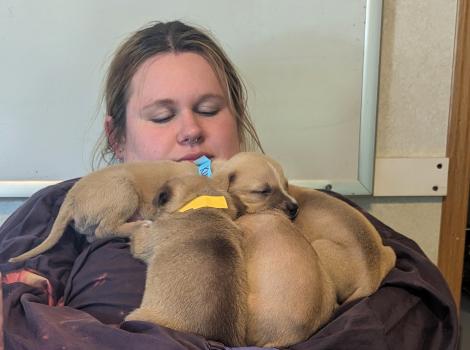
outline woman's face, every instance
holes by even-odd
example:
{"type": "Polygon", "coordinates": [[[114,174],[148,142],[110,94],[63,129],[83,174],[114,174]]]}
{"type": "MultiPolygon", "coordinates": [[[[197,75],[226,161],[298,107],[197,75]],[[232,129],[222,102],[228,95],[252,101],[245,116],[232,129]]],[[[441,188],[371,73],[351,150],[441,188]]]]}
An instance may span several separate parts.
{"type": "MultiPolygon", "coordinates": [[[[126,110],[126,125],[125,138],[115,149],[116,157],[125,162],[143,160],[193,160],[205,155],[211,158],[227,159],[241,150],[235,117],[230,111],[222,89],[212,68],[202,56],[192,53],[167,53],[150,58],[141,65],[132,79],[129,98],[126,110]]],[[[106,117],[106,128],[108,131],[113,119],[106,117]]]]}

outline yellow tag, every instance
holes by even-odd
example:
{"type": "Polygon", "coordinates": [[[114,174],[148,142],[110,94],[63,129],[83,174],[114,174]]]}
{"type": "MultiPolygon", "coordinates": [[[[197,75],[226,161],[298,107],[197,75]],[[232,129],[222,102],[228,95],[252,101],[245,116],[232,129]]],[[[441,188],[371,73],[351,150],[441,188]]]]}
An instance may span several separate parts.
{"type": "Polygon", "coordinates": [[[224,196],[199,196],[192,200],[181,208],[180,207],[179,212],[184,212],[191,209],[197,209],[206,207],[213,208],[220,208],[224,209],[228,208],[226,200],[224,196]]]}

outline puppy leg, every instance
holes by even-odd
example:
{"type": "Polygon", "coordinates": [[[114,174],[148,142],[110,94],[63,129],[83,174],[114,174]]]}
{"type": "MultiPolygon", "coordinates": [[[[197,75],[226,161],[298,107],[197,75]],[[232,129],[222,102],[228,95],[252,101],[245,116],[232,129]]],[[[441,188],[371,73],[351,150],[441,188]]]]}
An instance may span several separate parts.
{"type": "Polygon", "coordinates": [[[130,249],[131,253],[135,258],[140,259],[146,262],[152,254],[153,250],[153,231],[152,226],[153,222],[149,220],[138,220],[140,221],[128,222],[120,225],[112,231],[111,235],[118,237],[124,237],[130,239],[130,249]]]}
{"type": "MultiPolygon", "coordinates": [[[[94,231],[94,235],[97,238],[103,238],[115,236],[116,229],[127,222],[136,213],[140,200],[132,182],[121,180],[117,189],[114,190],[119,192],[115,194],[112,199],[115,204],[113,205],[101,205],[99,216],[100,219],[96,222],[97,226],[94,231]]],[[[118,231],[122,233],[124,231],[120,230],[118,231]]]]}
{"type": "Polygon", "coordinates": [[[150,310],[148,310],[144,308],[137,308],[128,315],[125,319],[125,321],[131,321],[135,320],[155,323],[159,324],[156,321],[156,314],[150,310]]]}
{"type": "Polygon", "coordinates": [[[139,220],[137,221],[131,222],[127,222],[121,225],[114,229],[115,230],[111,233],[116,236],[123,237],[130,237],[137,231],[142,228],[147,228],[151,226],[152,222],[153,221],[147,220],[139,220]]]}
{"type": "Polygon", "coordinates": [[[368,271],[360,268],[355,264],[351,262],[357,257],[351,256],[347,248],[338,243],[325,239],[319,239],[312,242],[312,246],[318,255],[320,261],[332,280],[336,291],[337,301],[340,305],[347,301],[350,301],[367,295],[369,290],[368,285],[368,271]]]}
{"type": "Polygon", "coordinates": [[[154,254],[154,249],[156,244],[158,240],[156,226],[152,221],[144,220],[131,223],[128,223],[128,225],[123,225],[123,230],[131,229],[131,233],[127,236],[130,238],[130,250],[133,257],[141,260],[147,263],[151,258],[154,254]]]}

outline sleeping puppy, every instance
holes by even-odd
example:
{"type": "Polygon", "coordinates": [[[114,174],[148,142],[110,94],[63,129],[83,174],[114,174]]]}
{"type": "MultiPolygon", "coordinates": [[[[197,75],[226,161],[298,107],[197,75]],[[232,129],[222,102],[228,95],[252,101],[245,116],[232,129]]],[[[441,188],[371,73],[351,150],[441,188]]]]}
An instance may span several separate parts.
{"type": "Polygon", "coordinates": [[[95,238],[103,238],[119,232],[119,227],[132,218],[151,219],[158,213],[158,209],[153,202],[158,189],[169,179],[181,175],[197,174],[197,167],[190,162],[156,161],[154,162],[140,162],[115,165],[93,172],[77,181],[67,194],[49,235],[41,244],[29,251],[16,257],[9,259],[10,262],[18,262],[35,256],[49,249],[60,239],[69,223],[73,222],[76,230],[85,235],[90,242],[95,238]]]}
{"type": "Polygon", "coordinates": [[[128,315],[125,320],[137,320],[150,322],[176,330],[198,334],[208,339],[216,340],[231,346],[244,346],[246,320],[246,274],[243,255],[243,234],[233,220],[240,215],[239,208],[227,192],[217,189],[210,178],[197,176],[186,176],[168,181],[161,189],[158,195],[157,205],[160,213],[153,222],[139,221],[126,224],[132,255],[147,264],[147,272],[145,290],[140,307],[128,315]],[[199,196],[209,196],[208,206],[213,198],[216,202],[222,196],[227,200],[227,208],[199,207],[191,204],[204,197],[199,196]],[[180,212],[185,205],[195,208],[180,212]]]}
{"type": "Polygon", "coordinates": [[[331,279],[320,262],[315,251],[302,234],[286,216],[277,211],[265,211],[259,214],[248,214],[241,217],[236,221],[243,231],[245,236],[245,256],[247,275],[248,292],[247,311],[248,311],[246,340],[247,344],[263,347],[285,347],[306,340],[321,326],[329,320],[336,306],[336,295],[331,279]]]}
{"type": "Polygon", "coordinates": [[[384,246],[380,236],[372,224],[357,210],[346,203],[323,192],[291,185],[289,191],[298,201],[300,209],[294,223],[310,243],[317,253],[322,264],[331,278],[336,290],[336,296],[338,304],[342,304],[375,293],[383,279],[395,265],[396,256],[391,247],[384,246]]]}
{"type": "Polygon", "coordinates": [[[213,160],[213,177],[215,181],[229,181],[228,192],[233,196],[238,198],[245,206],[246,213],[259,213],[265,210],[274,210],[281,211],[290,218],[293,219],[297,215],[298,207],[296,200],[287,192],[287,180],[279,163],[267,156],[262,154],[251,152],[242,152],[235,155],[228,160],[213,160]]]}
{"type": "Polygon", "coordinates": [[[229,183],[228,192],[243,204],[247,213],[236,221],[245,234],[245,255],[248,289],[248,311],[246,344],[267,347],[276,347],[287,346],[305,340],[330,318],[336,304],[335,294],[331,280],[321,265],[313,248],[291,221],[296,217],[298,210],[297,201],[287,191],[287,180],[279,163],[267,156],[257,153],[246,152],[237,154],[227,161],[213,161],[214,179],[227,178],[229,183]]]}
{"type": "Polygon", "coordinates": [[[287,346],[305,340],[330,318],[336,305],[335,294],[331,280],[319,262],[316,252],[305,238],[290,221],[296,218],[298,210],[297,201],[287,191],[288,184],[280,164],[268,156],[256,153],[245,152],[237,154],[227,161],[213,161],[214,179],[228,179],[229,185],[228,192],[243,204],[247,213],[236,221],[244,233],[246,242],[245,254],[248,288],[248,312],[246,341],[248,345],[267,347],[287,346]]]}

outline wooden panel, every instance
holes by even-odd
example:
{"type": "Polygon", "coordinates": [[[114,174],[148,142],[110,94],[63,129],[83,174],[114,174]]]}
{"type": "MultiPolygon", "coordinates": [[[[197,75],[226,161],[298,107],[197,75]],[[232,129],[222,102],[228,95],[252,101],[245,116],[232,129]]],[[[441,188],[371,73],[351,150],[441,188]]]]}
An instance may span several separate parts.
{"type": "Polygon", "coordinates": [[[449,284],[457,305],[460,305],[461,287],[464,256],[465,236],[470,180],[470,17],[469,0],[459,0],[457,19],[457,33],[450,116],[447,150],[447,155],[449,159],[449,171],[448,194],[443,201],[439,251],[438,258],[438,265],[449,284]]]}
{"type": "Polygon", "coordinates": [[[374,189],[374,196],[444,196],[447,192],[448,166],[448,158],[377,158],[375,164],[374,189]]]}

